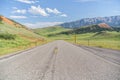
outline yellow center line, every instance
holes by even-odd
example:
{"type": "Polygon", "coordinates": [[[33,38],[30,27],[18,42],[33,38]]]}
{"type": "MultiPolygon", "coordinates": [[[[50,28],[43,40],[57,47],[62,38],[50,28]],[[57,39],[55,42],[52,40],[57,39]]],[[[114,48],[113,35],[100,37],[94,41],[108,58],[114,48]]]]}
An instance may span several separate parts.
{"type": "Polygon", "coordinates": [[[54,52],[56,55],[58,53],[58,49],[59,48],[55,47],[54,52]]]}

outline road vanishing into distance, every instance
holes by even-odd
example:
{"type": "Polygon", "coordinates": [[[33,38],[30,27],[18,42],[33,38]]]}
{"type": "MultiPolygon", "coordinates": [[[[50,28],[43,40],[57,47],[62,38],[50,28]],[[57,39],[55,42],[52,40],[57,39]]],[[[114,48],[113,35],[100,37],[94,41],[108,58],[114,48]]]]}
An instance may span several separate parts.
{"type": "Polygon", "coordinates": [[[107,49],[103,49],[91,47],[79,46],[74,45],[64,41],[60,40],[61,41],[56,41],[40,46],[34,48],[23,52],[19,54],[6,58],[1,58],[0,61],[0,80],[120,80],[120,51],[116,51],[107,49]]]}

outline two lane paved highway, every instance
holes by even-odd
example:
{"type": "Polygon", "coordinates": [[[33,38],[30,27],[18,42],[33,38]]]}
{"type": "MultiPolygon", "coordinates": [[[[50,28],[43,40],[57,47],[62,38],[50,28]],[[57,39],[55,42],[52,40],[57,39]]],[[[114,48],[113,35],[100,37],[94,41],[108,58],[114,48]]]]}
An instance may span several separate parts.
{"type": "Polygon", "coordinates": [[[77,47],[77,46],[71,44],[64,41],[56,41],[43,45],[44,46],[39,46],[33,49],[26,51],[14,56],[0,60],[0,80],[120,80],[120,65],[113,62],[108,59],[103,58],[100,56],[96,55],[90,51],[81,47],[77,47]]]}

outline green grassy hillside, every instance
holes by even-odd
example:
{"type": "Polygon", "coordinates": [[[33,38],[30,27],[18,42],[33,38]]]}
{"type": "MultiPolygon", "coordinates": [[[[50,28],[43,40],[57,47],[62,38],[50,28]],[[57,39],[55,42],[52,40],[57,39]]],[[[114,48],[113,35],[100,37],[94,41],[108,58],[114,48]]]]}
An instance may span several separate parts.
{"type": "Polygon", "coordinates": [[[75,41],[75,34],[76,32],[76,36],[77,44],[93,46],[105,48],[115,49],[120,50],[120,32],[118,30],[120,29],[114,30],[113,28],[111,29],[107,29],[101,28],[97,25],[93,25],[93,26],[84,27],[77,29],[72,30],[59,27],[52,27],[51,29],[51,27],[39,29],[37,29],[33,30],[37,33],[46,37],[50,40],[52,41],[55,40],[64,40],[74,43],[75,41]]]}
{"type": "Polygon", "coordinates": [[[48,37],[46,36],[48,36],[52,34],[56,34],[61,32],[70,30],[71,29],[67,29],[59,26],[52,26],[54,27],[49,27],[43,28],[33,29],[34,32],[40,35],[48,37]]]}
{"type": "Polygon", "coordinates": [[[0,18],[0,55],[8,54],[9,53],[20,50],[32,47],[36,45],[37,44],[38,44],[42,43],[43,39],[41,36],[33,32],[33,31],[26,27],[12,20],[8,19],[4,17],[4,20],[0,18]]]}

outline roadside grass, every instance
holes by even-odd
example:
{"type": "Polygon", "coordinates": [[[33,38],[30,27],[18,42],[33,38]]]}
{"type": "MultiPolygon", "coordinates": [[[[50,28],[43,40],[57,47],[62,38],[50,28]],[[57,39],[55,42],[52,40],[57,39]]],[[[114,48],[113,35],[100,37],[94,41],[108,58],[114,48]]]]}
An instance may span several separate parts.
{"type": "Polygon", "coordinates": [[[7,54],[8,54],[18,51],[23,50],[34,47],[38,45],[44,44],[45,42],[41,40],[33,39],[31,42],[31,39],[21,38],[23,37],[17,36],[16,36],[15,40],[12,40],[0,39],[0,56],[7,54]]]}
{"type": "Polygon", "coordinates": [[[89,40],[89,43],[88,40],[79,40],[78,39],[77,44],[81,45],[92,46],[103,48],[107,48],[112,49],[120,50],[120,41],[112,40],[89,40]]]}
{"type": "MultiPolygon", "coordinates": [[[[103,48],[107,48],[111,49],[120,50],[120,32],[114,32],[116,31],[111,32],[107,31],[106,32],[98,33],[90,33],[80,34],[76,34],[76,42],[77,40],[76,44],[81,45],[89,46],[93,46],[103,48]]],[[[51,36],[53,37],[48,37],[48,39],[53,40],[63,40],[73,43],[75,43],[75,35],[74,34],[68,35],[60,34],[62,35],[51,36]]]]}
{"type": "Polygon", "coordinates": [[[20,35],[5,33],[0,33],[0,56],[8,54],[22,50],[23,50],[34,47],[38,45],[41,45],[45,43],[45,41],[40,38],[31,37],[20,35]]]}
{"type": "Polygon", "coordinates": [[[23,50],[34,47],[38,45],[44,44],[44,37],[42,37],[39,35],[35,33],[31,30],[26,28],[24,28],[21,26],[22,27],[17,27],[17,25],[11,25],[6,23],[2,21],[0,21],[1,22],[0,25],[0,56],[3,55],[12,53],[18,51],[23,50]]]}

